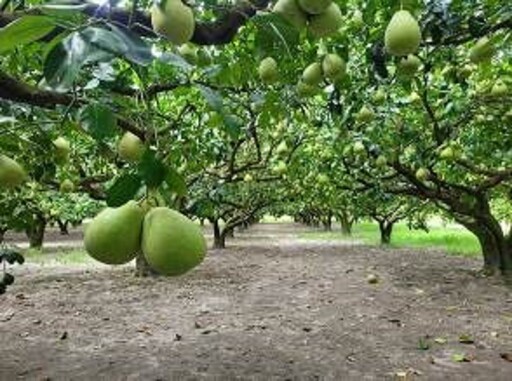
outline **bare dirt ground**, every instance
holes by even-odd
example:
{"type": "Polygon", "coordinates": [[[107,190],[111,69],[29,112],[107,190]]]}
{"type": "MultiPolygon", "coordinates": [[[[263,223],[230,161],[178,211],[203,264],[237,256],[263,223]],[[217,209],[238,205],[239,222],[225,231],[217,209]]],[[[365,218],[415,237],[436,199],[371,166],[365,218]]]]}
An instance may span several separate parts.
{"type": "Polygon", "coordinates": [[[38,266],[29,264],[16,269],[17,281],[0,300],[0,380],[32,379],[39,380],[395,380],[397,372],[409,371],[407,380],[512,380],[512,364],[500,355],[512,353],[512,290],[498,279],[484,279],[473,276],[480,265],[479,261],[446,256],[439,252],[387,249],[335,242],[311,242],[297,239],[298,225],[258,225],[231,242],[225,251],[212,250],[202,266],[181,278],[135,279],[129,267],[112,268],[105,266],[38,266]],[[379,277],[378,284],[369,284],[366,278],[371,272],[379,277]]]}

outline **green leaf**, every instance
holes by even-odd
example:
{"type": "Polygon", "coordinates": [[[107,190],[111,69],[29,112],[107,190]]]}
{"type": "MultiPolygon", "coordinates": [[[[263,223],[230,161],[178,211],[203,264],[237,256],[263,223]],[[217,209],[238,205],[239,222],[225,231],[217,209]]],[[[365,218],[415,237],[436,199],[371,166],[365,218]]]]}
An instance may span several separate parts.
{"type": "Polygon", "coordinates": [[[226,131],[230,137],[234,140],[235,140],[239,137],[243,124],[243,123],[240,118],[235,115],[227,114],[228,115],[223,115],[224,124],[226,128],[226,131]]]}
{"type": "Polygon", "coordinates": [[[154,58],[151,48],[147,43],[142,40],[139,36],[128,29],[124,27],[120,26],[111,25],[112,32],[118,35],[119,38],[126,44],[127,50],[124,54],[124,57],[128,60],[134,63],[141,65],[148,65],[153,62],[154,58]]]}
{"type": "Polygon", "coordinates": [[[107,191],[107,205],[111,207],[118,207],[133,199],[136,195],[142,185],[142,179],[136,174],[126,174],[117,178],[111,187],[107,191]]]}
{"type": "Polygon", "coordinates": [[[180,197],[186,196],[187,192],[187,187],[186,182],[183,176],[175,170],[169,167],[165,181],[168,186],[170,191],[175,193],[180,197]]]}
{"type": "Polygon", "coordinates": [[[83,109],[81,113],[81,119],[82,125],[93,138],[99,141],[103,140],[106,138],[114,136],[116,133],[117,122],[116,117],[112,110],[106,106],[97,103],[95,104],[90,104],[83,109]]]}
{"type": "Polygon", "coordinates": [[[27,15],[15,20],[4,27],[0,29],[0,53],[3,53],[25,44],[35,41],[43,37],[53,30],[55,26],[50,17],[27,15]]]}
{"type": "Polygon", "coordinates": [[[81,32],[74,32],[53,47],[46,56],[43,73],[46,81],[49,86],[60,89],[66,89],[70,88],[78,75],[83,65],[94,62],[110,60],[113,54],[102,50],[90,43],[88,34],[82,36],[81,32]]]}
{"type": "Polygon", "coordinates": [[[223,99],[219,92],[216,91],[209,87],[202,85],[198,84],[200,85],[196,85],[209,105],[212,109],[219,112],[222,110],[223,104],[223,99]]]}
{"type": "Polygon", "coordinates": [[[167,173],[167,167],[156,157],[156,153],[150,150],[146,150],[138,167],[138,172],[141,177],[144,181],[148,188],[155,188],[161,185],[164,181],[166,177],[167,173]]]}

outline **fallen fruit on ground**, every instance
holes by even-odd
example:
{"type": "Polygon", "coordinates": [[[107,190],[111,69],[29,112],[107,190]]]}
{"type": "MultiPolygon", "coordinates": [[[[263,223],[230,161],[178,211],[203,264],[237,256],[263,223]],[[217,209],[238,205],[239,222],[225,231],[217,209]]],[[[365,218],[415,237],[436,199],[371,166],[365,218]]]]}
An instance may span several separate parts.
{"type": "Polygon", "coordinates": [[[201,228],[185,216],[174,210],[164,207],[157,207],[148,212],[144,219],[142,239],[142,250],[145,257],[152,268],[159,273],[165,275],[179,275],[187,272],[201,263],[205,257],[207,248],[205,240],[202,233],[201,228]]]}
{"type": "Polygon", "coordinates": [[[134,134],[130,132],[126,132],[121,139],[118,144],[118,153],[120,157],[124,160],[128,162],[134,163],[139,161],[144,154],[145,148],[144,144],[140,138],[134,134]]]}
{"type": "Polygon", "coordinates": [[[106,208],[95,217],[85,229],[84,238],[84,242],[85,248],[89,255],[102,263],[116,265],[127,263],[134,259],[140,250],[140,246],[142,227],[145,211],[134,200],[129,202],[117,208],[106,208]]]}
{"type": "Polygon", "coordinates": [[[151,10],[151,20],[154,31],[163,36],[176,45],[180,45],[190,41],[193,35],[195,27],[195,21],[192,9],[186,5],[180,0],[167,0],[165,3],[165,8],[161,9],[158,5],[154,5],[151,10]]]}
{"type": "Polygon", "coordinates": [[[0,155],[0,188],[13,188],[21,184],[25,180],[26,176],[25,172],[21,165],[14,160],[10,158],[5,155],[0,155]]]}
{"type": "Polygon", "coordinates": [[[394,56],[406,56],[417,51],[421,41],[421,31],[418,23],[411,13],[405,10],[400,10],[394,14],[385,31],[385,46],[387,51],[394,56]]]}

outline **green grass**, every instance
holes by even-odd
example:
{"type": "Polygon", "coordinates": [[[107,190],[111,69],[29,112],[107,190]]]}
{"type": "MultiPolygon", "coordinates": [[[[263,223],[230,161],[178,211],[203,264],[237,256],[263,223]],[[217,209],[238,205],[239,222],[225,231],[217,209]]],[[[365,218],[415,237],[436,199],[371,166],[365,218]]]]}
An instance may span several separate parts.
{"type": "Polygon", "coordinates": [[[62,265],[77,265],[93,263],[95,261],[83,250],[72,249],[68,250],[61,250],[54,252],[47,253],[37,250],[30,249],[25,252],[25,257],[28,263],[33,263],[41,265],[59,264],[62,265]]]}
{"type": "MultiPolygon", "coordinates": [[[[391,241],[391,247],[398,247],[429,248],[435,248],[445,251],[450,254],[472,257],[477,257],[481,255],[481,250],[478,241],[474,235],[466,230],[458,227],[431,227],[429,233],[419,230],[409,230],[405,224],[397,224],[394,228],[391,241]]],[[[300,235],[301,238],[310,239],[337,240],[352,240],[361,241],[366,244],[372,245],[376,245],[380,243],[380,235],[378,225],[371,223],[362,223],[354,226],[352,237],[346,237],[342,236],[340,231],[326,232],[307,232],[300,235]]]]}

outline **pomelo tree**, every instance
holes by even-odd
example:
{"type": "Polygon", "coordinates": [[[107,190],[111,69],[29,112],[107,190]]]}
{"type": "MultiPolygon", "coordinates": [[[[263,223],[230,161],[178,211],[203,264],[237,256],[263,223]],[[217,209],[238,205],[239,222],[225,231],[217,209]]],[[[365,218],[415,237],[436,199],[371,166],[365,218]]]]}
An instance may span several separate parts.
{"type": "MultiPolygon", "coordinates": [[[[367,189],[431,201],[473,232],[481,242],[486,270],[507,272],[512,269],[512,232],[503,229],[493,211],[494,202],[510,204],[510,184],[512,176],[510,121],[510,33],[512,18],[506,4],[490,1],[475,4],[462,1],[391,1],[384,5],[379,1],[313,2],[296,0],[225,2],[196,2],[192,7],[178,0],[166,0],[154,5],[141,1],[125,6],[112,3],[108,6],[82,2],[63,4],[7,1],[0,12],[0,106],[6,118],[29,119],[41,130],[35,145],[48,150],[59,135],[70,137],[73,130],[86,134],[95,141],[97,153],[116,168],[109,179],[86,187],[88,191],[102,195],[112,207],[151,195],[176,208],[186,210],[186,187],[204,179],[207,166],[229,162],[224,155],[235,139],[248,131],[247,117],[238,122],[239,109],[232,101],[234,95],[251,100],[259,115],[271,115],[276,122],[286,119],[289,125],[304,126],[308,138],[328,130],[330,155],[316,158],[319,166],[331,165],[339,172],[333,186],[346,189],[347,181],[367,189]],[[128,131],[144,145],[143,155],[136,148],[119,162],[115,147],[128,131]],[[223,134],[219,140],[214,132],[220,125],[223,134]],[[218,158],[207,157],[217,150],[218,158]]],[[[21,153],[16,144],[1,149],[20,162],[31,153],[21,153]]],[[[235,186],[227,193],[244,198],[248,187],[235,186]]],[[[285,173],[285,163],[276,163],[276,172],[285,173]]],[[[28,177],[35,179],[35,168],[28,165],[28,177]]],[[[204,199],[205,191],[189,193],[204,199]]],[[[300,162],[292,162],[296,172],[300,173],[300,162]]]]}

